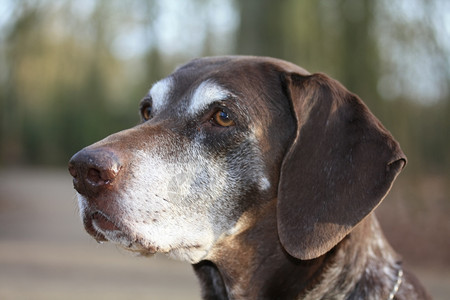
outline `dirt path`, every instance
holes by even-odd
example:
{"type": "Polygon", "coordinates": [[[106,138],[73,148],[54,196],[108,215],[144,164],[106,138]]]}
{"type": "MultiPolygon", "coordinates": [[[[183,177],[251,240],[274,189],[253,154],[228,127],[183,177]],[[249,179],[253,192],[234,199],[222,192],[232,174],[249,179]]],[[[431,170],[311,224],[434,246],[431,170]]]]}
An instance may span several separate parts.
{"type": "MultiPolygon", "coordinates": [[[[85,233],[78,216],[76,200],[69,175],[63,170],[0,170],[0,299],[126,299],[200,299],[199,287],[196,277],[188,264],[176,262],[162,256],[148,259],[134,257],[108,244],[98,244],[85,233]]],[[[420,278],[436,299],[447,299],[450,294],[450,270],[439,271],[424,269],[416,270],[420,278]]]]}
{"type": "Polygon", "coordinates": [[[160,299],[199,299],[199,288],[195,275],[187,263],[179,263],[162,256],[149,259],[134,257],[108,244],[98,244],[85,233],[80,222],[70,178],[65,171],[42,170],[30,171],[16,170],[7,172],[3,170],[0,174],[0,299],[160,299]]]}

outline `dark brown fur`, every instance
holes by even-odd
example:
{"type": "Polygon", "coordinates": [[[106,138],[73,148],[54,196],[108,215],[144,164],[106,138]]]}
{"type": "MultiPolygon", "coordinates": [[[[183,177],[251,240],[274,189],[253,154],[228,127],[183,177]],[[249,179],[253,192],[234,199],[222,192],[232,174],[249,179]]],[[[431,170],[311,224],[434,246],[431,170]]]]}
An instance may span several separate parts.
{"type": "MultiPolygon", "coordinates": [[[[402,262],[384,238],[373,212],[388,192],[393,182],[406,163],[406,158],[398,144],[358,97],[348,91],[338,82],[322,74],[310,74],[296,65],[272,58],[245,57],[220,57],[195,60],[179,68],[171,75],[176,85],[171,92],[171,106],[155,118],[155,128],[145,124],[129,133],[134,137],[123,133],[109,138],[107,143],[87,150],[72,159],[70,169],[75,178],[77,190],[98,206],[96,199],[110,192],[102,180],[100,185],[85,184],[87,171],[86,160],[96,160],[100,178],[116,177],[111,166],[118,156],[124,169],[132,167],[126,164],[128,147],[135,142],[142,144],[156,135],[182,139],[190,143],[198,130],[202,130],[199,120],[172,119],[195,88],[206,80],[211,80],[233,93],[240,100],[230,104],[230,109],[238,111],[239,122],[232,135],[219,131],[203,143],[210,156],[230,155],[230,159],[236,159],[246,146],[235,147],[252,127],[256,132],[258,149],[271,186],[265,191],[249,186],[232,204],[234,208],[227,220],[238,228],[231,234],[223,234],[216,242],[205,259],[193,265],[202,286],[203,299],[388,299],[390,293],[395,293],[395,299],[428,299],[427,294],[414,277],[407,271],[401,278],[402,262]],[[107,153],[108,159],[95,158],[93,153],[98,150],[107,153]],[[402,279],[398,293],[393,289],[402,279]]],[[[87,230],[96,235],[91,223],[102,221],[102,216],[87,216],[87,230]]],[[[126,176],[114,189],[126,185],[126,176]]]]}

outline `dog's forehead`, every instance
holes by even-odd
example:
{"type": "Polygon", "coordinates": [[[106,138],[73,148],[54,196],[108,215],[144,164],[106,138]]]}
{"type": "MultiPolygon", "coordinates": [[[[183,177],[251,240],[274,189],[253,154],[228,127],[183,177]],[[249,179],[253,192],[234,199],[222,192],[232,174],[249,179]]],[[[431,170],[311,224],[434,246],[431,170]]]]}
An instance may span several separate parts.
{"type": "Polygon", "coordinates": [[[188,114],[193,115],[200,111],[209,105],[215,102],[224,101],[233,97],[232,92],[228,90],[218,83],[211,79],[207,79],[200,84],[196,87],[190,100],[189,105],[187,110],[188,114]]]}
{"type": "Polygon", "coordinates": [[[171,104],[171,98],[175,98],[180,97],[185,98],[186,102],[182,104],[184,110],[190,115],[194,115],[199,111],[211,104],[229,99],[233,98],[233,92],[227,89],[219,83],[212,79],[206,79],[198,83],[194,82],[187,86],[177,86],[176,81],[173,77],[168,77],[154,84],[148,93],[152,99],[153,104],[153,108],[155,111],[159,111],[165,108],[166,106],[171,104]],[[188,95],[183,97],[183,93],[188,95]]]}
{"type": "Polygon", "coordinates": [[[162,109],[167,102],[169,98],[174,85],[173,80],[171,77],[167,77],[155,83],[151,88],[149,92],[150,97],[152,98],[152,102],[153,108],[156,111],[162,109]]]}
{"type": "Polygon", "coordinates": [[[226,101],[232,99],[240,99],[235,95],[244,96],[256,96],[249,94],[256,93],[261,94],[263,89],[267,86],[270,86],[269,82],[270,78],[269,73],[273,75],[275,70],[283,70],[289,72],[294,71],[307,72],[297,66],[280,60],[266,58],[244,57],[236,56],[238,57],[217,57],[196,59],[176,69],[170,76],[163,79],[154,84],[149,93],[153,100],[153,107],[156,112],[167,107],[171,109],[182,106],[183,111],[192,116],[214,102],[226,101]]]}

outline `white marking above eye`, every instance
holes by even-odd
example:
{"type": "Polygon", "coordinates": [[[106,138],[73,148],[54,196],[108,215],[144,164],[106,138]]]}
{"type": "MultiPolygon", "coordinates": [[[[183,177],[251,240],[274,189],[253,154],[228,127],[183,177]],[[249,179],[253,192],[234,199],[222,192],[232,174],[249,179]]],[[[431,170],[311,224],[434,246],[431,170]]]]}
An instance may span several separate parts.
{"type": "Polygon", "coordinates": [[[233,94],[219,85],[209,80],[206,80],[199,85],[194,92],[187,111],[189,115],[194,115],[212,103],[225,100],[233,95],[233,94]]]}
{"type": "Polygon", "coordinates": [[[151,95],[152,101],[152,106],[154,111],[161,110],[163,107],[168,101],[169,96],[170,92],[171,91],[173,86],[173,82],[171,78],[168,77],[157,82],[152,86],[149,92],[150,97],[151,95]]]}

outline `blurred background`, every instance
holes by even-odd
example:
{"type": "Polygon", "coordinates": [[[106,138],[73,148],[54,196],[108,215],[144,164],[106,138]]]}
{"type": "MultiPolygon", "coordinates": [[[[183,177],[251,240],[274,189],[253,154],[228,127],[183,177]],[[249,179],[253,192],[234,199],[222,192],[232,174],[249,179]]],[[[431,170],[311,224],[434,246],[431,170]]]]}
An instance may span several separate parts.
{"type": "Polygon", "coordinates": [[[377,212],[388,239],[437,299],[447,299],[450,289],[450,106],[450,2],[446,0],[320,0],[316,1],[224,0],[96,0],[19,0],[0,0],[0,299],[130,299],[137,296],[152,299],[199,299],[199,287],[190,266],[159,257],[152,259],[134,258],[108,245],[98,245],[85,234],[78,218],[77,205],[66,165],[71,155],[80,149],[112,133],[138,124],[138,102],[154,82],[167,75],[178,65],[198,56],[237,54],[273,56],[294,62],[312,72],[325,72],[359,95],[400,143],[410,162],[377,212]]]}

